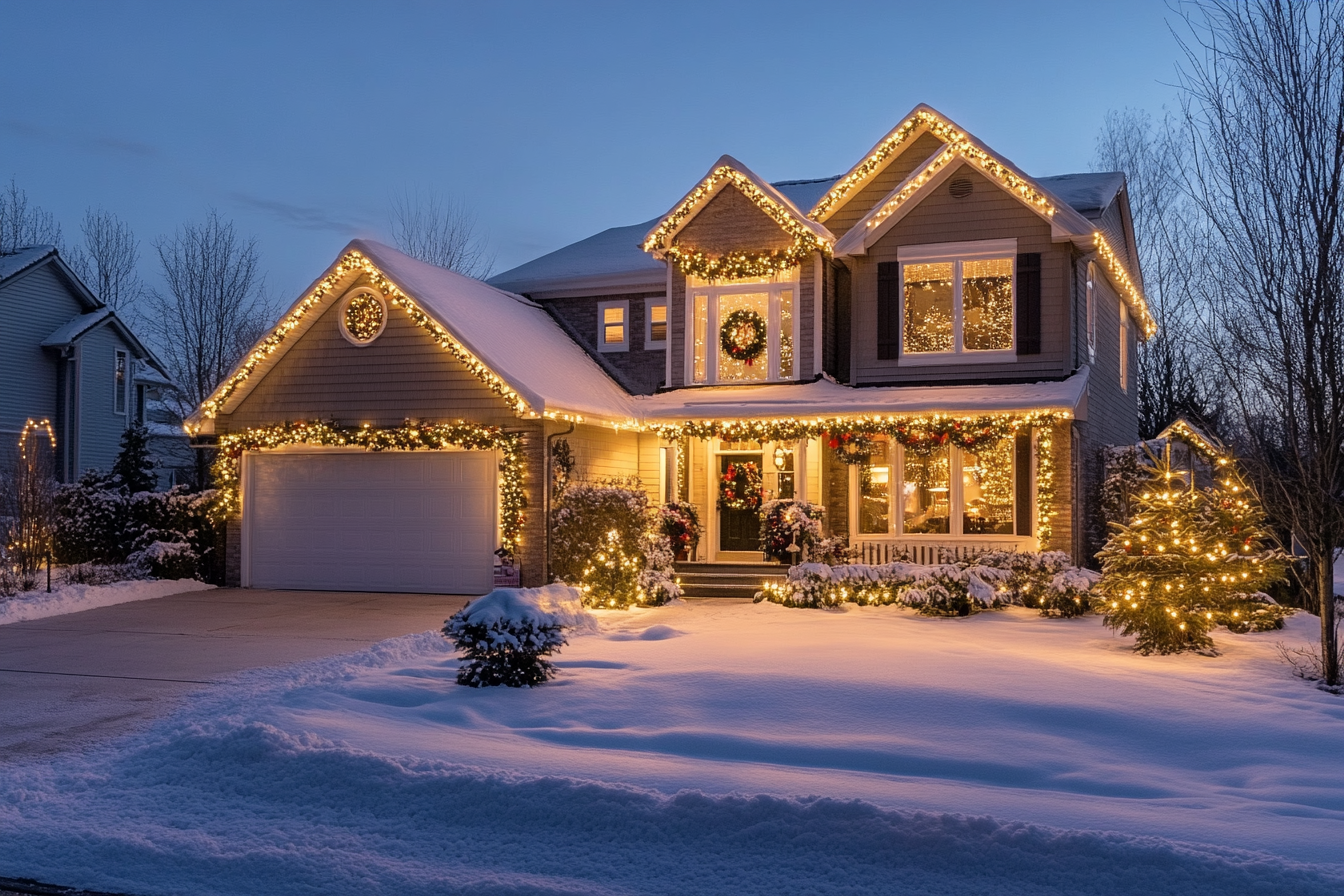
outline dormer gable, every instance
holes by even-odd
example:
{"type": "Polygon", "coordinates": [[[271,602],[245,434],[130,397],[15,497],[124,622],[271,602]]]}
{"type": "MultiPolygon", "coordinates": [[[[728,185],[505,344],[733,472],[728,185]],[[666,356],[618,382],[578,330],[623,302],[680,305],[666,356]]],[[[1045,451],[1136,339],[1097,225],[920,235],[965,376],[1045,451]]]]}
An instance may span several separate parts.
{"type": "Polygon", "coordinates": [[[807,218],[789,199],[731,156],[724,155],[713,165],[707,175],[668,212],[645,237],[643,250],[666,261],[683,274],[709,280],[767,277],[797,267],[816,251],[829,255],[835,239],[826,227],[807,218]]]}

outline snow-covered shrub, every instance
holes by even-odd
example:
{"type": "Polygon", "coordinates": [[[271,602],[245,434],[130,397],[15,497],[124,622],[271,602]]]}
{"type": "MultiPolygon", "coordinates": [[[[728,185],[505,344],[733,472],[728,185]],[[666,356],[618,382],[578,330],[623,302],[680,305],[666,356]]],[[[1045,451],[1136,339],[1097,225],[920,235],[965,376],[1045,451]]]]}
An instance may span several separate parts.
{"type": "Polygon", "coordinates": [[[851,546],[846,537],[837,535],[824,538],[817,542],[811,551],[810,561],[830,565],[843,565],[851,563],[858,557],[859,551],[857,546],[851,546]]]}
{"type": "MultiPolygon", "coordinates": [[[[164,492],[143,491],[133,494],[116,487],[112,480],[90,470],[78,483],[58,488],[55,498],[55,559],[66,565],[94,563],[106,565],[127,564],[132,556],[158,543],[187,545],[194,557],[188,574],[179,577],[194,577],[215,551],[215,527],[208,514],[215,495],[214,491],[192,492],[182,485],[164,492]]],[[[186,569],[186,553],[178,549],[173,562],[174,571],[186,569]]]]}
{"type": "Polygon", "coordinates": [[[555,666],[543,657],[552,655],[568,642],[563,633],[564,628],[596,628],[577,589],[558,584],[529,589],[501,588],[473,601],[444,623],[443,633],[461,653],[465,661],[457,673],[457,684],[474,687],[504,686],[531,687],[542,683],[555,675],[555,666]]]}
{"type": "Polygon", "coordinates": [[[822,521],[823,508],[805,501],[789,500],[773,500],[761,505],[760,548],[767,555],[786,562],[811,560],[811,552],[823,537],[822,521]]]}
{"type": "Polygon", "coordinates": [[[1092,611],[1099,606],[1099,599],[1092,593],[1092,589],[1100,579],[1100,574],[1094,571],[1071,566],[1067,566],[1052,577],[1047,585],[1027,605],[1039,607],[1041,615],[1068,618],[1080,616],[1092,611]]]}
{"type": "Polygon", "coordinates": [[[190,544],[183,542],[170,542],[156,541],[128,556],[128,566],[142,568],[152,577],[164,579],[190,579],[196,576],[199,557],[190,544]]]}
{"type": "Polygon", "coordinates": [[[833,607],[845,602],[867,605],[896,604],[914,608],[926,615],[962,616],[1008,604],[1008,596],[1001,588],[1008,575],[1005,571],[970,563],[955,563],[930,566],[900,562],[878,565],[857,564],[833,566],[817,563],[804,563],[790,569],[786,582],[781,585],[767,585],[756,598],[794,607],[833,607]]]}
{"type": "Polygon", "coordinates": [[[63,584],[102,585],[142,578],[148,573],[143,565],[130,563],[116,564],[107,564],[89,562],[69,565],[63,568],[60,574],[63,584]]]}
{"type": "Polygon", "coordinates": [[[661,604],[681,594],[672,577],[672,544],[657,532],[657,515],[649,510],[648,496],[636,482],[571,483],[556,500],[552,516],[552,572],[559,581],[579,588],[588,606],[625,609],[631,606],[661,604]]]}

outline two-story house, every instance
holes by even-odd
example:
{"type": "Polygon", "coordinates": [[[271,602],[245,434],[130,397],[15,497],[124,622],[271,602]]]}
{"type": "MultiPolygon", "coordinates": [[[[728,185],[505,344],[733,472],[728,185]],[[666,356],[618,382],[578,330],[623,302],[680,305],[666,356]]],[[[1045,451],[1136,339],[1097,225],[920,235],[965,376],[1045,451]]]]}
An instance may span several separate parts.
{"type": "Polygon", "coordinates": [[[1094,488],[1096,447],[1138,437],[1132,375],[1135,347],[1154,327],[1143,297],[1123,174],[1085,174],[1032,178],[933,109],[920,105],[841,177],[768,183],[726,155],[660,219],[595,235],[479,284],[370,242],[353,242],[190,421],[200,437],[240,456],[234,568],[243,585],[471,592],[488,586],[491,554],[501,544],[520,555],[525,583],[545,580],[548,449],[559,436],[568,440],[583,478],[638,476],[655,499],[695,502],[707,529],[697,559],[711,563],[759,560],[756,513],[721,499],[730,465],[766,496],[824,504],[831,533],[847,535],[874,562],[902,553],[923,559],[988,548],[1059,548],[1084,558],[1084,505],[1094,488]],[[320,432],[292,425],[319,418],[336,424],[320,432]],[[359,446],[439,450],[368,452],[359,446]]]}
{"type": "Polygon", "coordinates": [[[13,451],[27,422],[50,421],[55,439],[55,470],[58,480],[72,482],[87,469],[109,470],[118,454],[123,433],[132,424],[145,422],[146,404],[160,389],[172,387],[160,363],[117,314],[94,296],[51,246],[36,246],[0,255],[0,304],[7,324],[0,329],[0,379],[5,385],[0,402],[0,436],[10,441],[0,452],[13,451]]]}

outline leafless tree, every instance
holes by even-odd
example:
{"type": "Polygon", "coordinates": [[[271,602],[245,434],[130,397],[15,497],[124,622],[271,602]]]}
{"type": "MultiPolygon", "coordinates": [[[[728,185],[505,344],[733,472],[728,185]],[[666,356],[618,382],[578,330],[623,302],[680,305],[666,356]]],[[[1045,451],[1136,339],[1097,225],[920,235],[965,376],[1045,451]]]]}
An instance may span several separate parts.
{"type": "Polygon", "coordinates": [[[1341,682],[1331,573],[1335,551],[1344,541],[1344,219],[1344,4],[1330,0],[1209,0],[1184,9],[1183,112],[1190,141],[1185,173],[1191,196],[1212,223],[1217,239],[1218,275],[1212,305],[1219,375],[1231,399],[1243,449],[1269,510],[1284,531],[1293,533],[1307,556],[1301,583],[1320,608],[1323,678],[1332,686],[1341,682]]]}
{"type": "Polygon", "coordinates": [[[143,286],[138,274],[139,246],[130,227],[115,215],[101,209],[87,209],[81,227],[85,242],[84,247],[74,247],[67,255],[67,259],[73,269],[100,300],[114,309],[124,309],[140,298],[143,286]]]}
{"type": "MultiPolygon", "coordinates": [[[[202,403],[271,324],[274,314],[264,291],[256,240],[238,236],[232,223],[212,210],[202,222],[183,225],[173,235],[160,237],[154,244],[162,269],[166,290],[151,289],[146,296],[142,326],[153,340],[179,389],[175,396],[178,411],[185,417],[202,403]]],[[[206,458],[198,451],[198,484],[205,481],[206,458]]]]}
{"type": "Polygon", "coordinates": [[[391,215],[391,229],[394,242],[401,251],[423,261],[472,277],[482,279],[488,276],[494,263],[494,254],[488,252],[485,239],[477,230],[476,216],[459,200],[446,200],[432,192],[425,195],[406,194],[393,200],[391,215]]]}
{"type": "Polygon", "coordinates": [[[61,248],[63,243],[61,229],[51,213],[38,206],[30,206],[26,191],[19,189],[13,178],[8,187],[0,190],[0,254],[9,254],[23,248],[38,245],[53,245],[61,248]]]}
{"type": "Polygon", "coordinates": [[[7,574],[13,576],[13,583],[20,590],[32,589],[43,562],[48,561],[53,547],[55,478],[54,473],[54,437],[49,423],[29,420],[14,450],[6,452],[7,462],[0,481],[0,513],[5,523],[7,574]]]}
{"type": "Polygon", "coordinates": [[[1210,271],[1207,247],[1209,236],[1207,222],[1186,195],[1181,178],[1181,154],[1184,149],[1179,123],[1167,119],[1155,126],[1149,113],[1137,110],[1109,111],[1097,138],[1093,170],[1125,172],[1146,296],[1158,326],[1156,335],[1138,346],[1137,391],[1140,436],[1151,439],[1179,416],[1214,424],[1218,416],[1218,394],[1207,372],[1206,345],[1190,338],[1190,333],[1208,330],[1201,317],[1210,271]]]}

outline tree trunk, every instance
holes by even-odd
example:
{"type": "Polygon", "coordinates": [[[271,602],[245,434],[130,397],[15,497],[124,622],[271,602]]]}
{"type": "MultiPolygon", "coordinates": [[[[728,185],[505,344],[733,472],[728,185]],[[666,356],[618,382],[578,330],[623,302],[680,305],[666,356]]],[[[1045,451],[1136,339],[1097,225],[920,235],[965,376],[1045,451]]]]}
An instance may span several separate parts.
{"type": "Polygon", "coordinates": [[[1323,557],[1316,562],[1317,578],[1316,582],[1320,603],[1322,671],[1325,684],[1337,687],[1341,682],[1337,641],[1335,605],[1333,583],[1333,549],[1326,548],[1323,557]]]}

